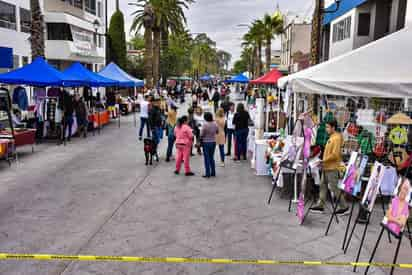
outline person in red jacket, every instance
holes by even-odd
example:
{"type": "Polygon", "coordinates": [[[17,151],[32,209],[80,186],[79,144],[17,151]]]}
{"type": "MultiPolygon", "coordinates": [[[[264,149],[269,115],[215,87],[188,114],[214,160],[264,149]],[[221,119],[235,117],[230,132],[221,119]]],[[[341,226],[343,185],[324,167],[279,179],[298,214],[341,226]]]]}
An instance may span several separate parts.
{"type": "Polygon", "coordinates": [[[182,162],[184,162],[185,176],[192,176],[195,174],[191,171],[190,164],[190,157],[193,139],[193,135],[192,130],[188,125],[188,116],[183,116],[177,120],[177,124],[174,130],[174,132],[176,139],[176,143],[175,141],[177,151],[176,156],[176,168],[175,173],[177,176],[180,172],[182,162]]]}

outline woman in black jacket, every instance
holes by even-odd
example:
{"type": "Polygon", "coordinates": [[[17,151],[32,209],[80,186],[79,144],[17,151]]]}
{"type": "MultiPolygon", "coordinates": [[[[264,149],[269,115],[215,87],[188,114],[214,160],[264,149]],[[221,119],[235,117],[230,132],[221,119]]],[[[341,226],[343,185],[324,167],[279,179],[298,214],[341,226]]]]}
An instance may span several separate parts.
{"type": "Polygon", "coordinates": [[[240,102],[237,106],[237,109],[233,119],[233,123],[235,126],[235,137],[237,145],[237,160],[239,160],[242,155],[245,161],[247,158],[246,154],[247,152],[247,141],[249,130],[249,124],[250,118],[249,114],[245,109],[244,105],[240,102]]]}

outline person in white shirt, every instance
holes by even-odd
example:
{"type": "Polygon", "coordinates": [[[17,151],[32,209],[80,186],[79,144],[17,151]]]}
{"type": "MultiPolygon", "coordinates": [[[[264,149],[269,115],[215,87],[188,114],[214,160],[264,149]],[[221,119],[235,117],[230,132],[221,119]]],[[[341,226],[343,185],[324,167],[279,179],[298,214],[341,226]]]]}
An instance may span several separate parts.
{"type": "Polygon", "coordinates": [[[139,136],[139,140],[142,140],[143,131],[145,126],[147,127],[147,136],[150,137],[150,126],[148,122],[149,112],[149,106],[150,104],[148,100],[149,96],[147,95],[146,94],[144,98],[141,102],[140,100],[140,125],[139,136]]]}
{"type": "Polygon", "coordinates": [[[235,105],[234,103],[230,103],[230,107],[228,112],[226,122],[227,120],[227,143],[228,141],[227,148],[227,152],[226,156],[230,156],[231,154],[232,144],[232,140],[234,136],[235,130],[235,125],[233,124],[233,120],[235,113],[235,105]]]}

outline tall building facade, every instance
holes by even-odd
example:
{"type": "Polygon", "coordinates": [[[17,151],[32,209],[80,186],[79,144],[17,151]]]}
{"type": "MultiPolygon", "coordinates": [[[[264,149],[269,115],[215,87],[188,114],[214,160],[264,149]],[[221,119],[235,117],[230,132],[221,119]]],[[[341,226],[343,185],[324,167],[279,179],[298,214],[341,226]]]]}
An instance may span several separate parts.
{"type": "Polygon", "coordinates": [[[281,63],[279,68],[283,71],[290,73],[296,72],[305,68],[309,65],[310,51],[311,23],[308,23],[298,18],[290,18],[284,17],[284,26],[283,31],[281,35],[281,63]]]}
{"type": "MultiPolygon", "coordinates": [[[[411,1],[405,0],[342,0],[338,10],[335,12],[326,14],[323,22],[321,60],[325,61],[351,51],[403,28],[405,25],[407,4],[412,5],[411,1]]],[[[328,9],[335,10],[335,4],[332,4],[328,9]]]]}
{"type": "MultiPolygon", "coordinates": [[[[45,24],[44,28],[45,32],[45,51],[46,59],[52,64],[61,69],[68,67],[73,62],[78,61],[82,63],[92,70],[97,71],[101,69],[105,63],[105,23],[105,0],[39,0],[44,18],[45,24]]],[[[31,61],[30,32],[30,23],[31,19],[30,8],[30,0],[0,0],[0,47],[5,47],[12,48],[15,62],[15,67],[19,67],[31,61]]]]}

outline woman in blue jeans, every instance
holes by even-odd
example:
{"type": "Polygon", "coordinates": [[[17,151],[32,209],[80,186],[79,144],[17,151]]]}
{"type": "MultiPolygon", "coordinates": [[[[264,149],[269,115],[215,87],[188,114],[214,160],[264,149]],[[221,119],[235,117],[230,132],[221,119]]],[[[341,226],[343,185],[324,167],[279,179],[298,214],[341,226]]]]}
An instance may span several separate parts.
{"type": "Polygon", "coordinates": [[[237,160],[239,161],[242,159],[239,157],[243,156],[243,159],[246,160],[247,158],[246,154],[247,152],[247,141],[249,130],[249,124],[250,118],[249,114],[245,109],[244,105],[240,102],[237,106],[237,109],[233,119],[233,123],[235,127],[235,137],[237,144],[237,160]]]}
{"type": "Polygon", "coordinates": [[[202,177],[206,178],[215,177],[216,175],[215,166],[215,162],[214,157],[216,145],[216,136],[218,132],[218,128],[217,124],[213,120],[213,116],[210,112],[206,112],[204,115],[205,122],[202,127],[200,135],[201,140],[203,145],[203,149],[205,170],[205,175],[202,177]]]}

